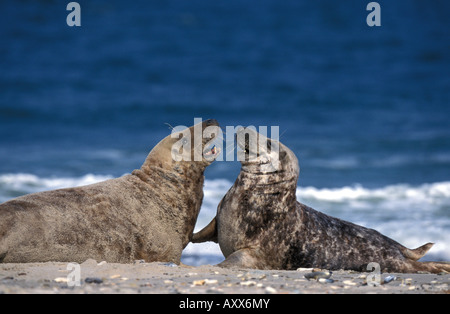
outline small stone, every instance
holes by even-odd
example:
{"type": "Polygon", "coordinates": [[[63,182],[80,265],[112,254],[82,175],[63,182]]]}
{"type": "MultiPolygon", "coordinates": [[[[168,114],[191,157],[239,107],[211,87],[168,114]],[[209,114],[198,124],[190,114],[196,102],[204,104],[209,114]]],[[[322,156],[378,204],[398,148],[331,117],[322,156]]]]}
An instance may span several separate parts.
{"type": "Polygon", "coordinates": [[[245,286],[252,286],[258,284],[254,281],[243,281],[245,282],[241,282],[240,285],[245,286]]]}
{"type": "Polygon", "coordinates": [[[178,267],[178,265],[172,262],[165,262],[167,263],[162,263],[163,266],[170,267],[178,267]]]}
{"type": "Polygon", "coordinates": [[[141,284],[140,287],[152,287],[152,284],[148,282],[141,284]]]}
{"type": "Polygon", "coordinates": [[[195,280],[197,281],[193,281],[193,285],[196,286],[201,286],[205,285],[206,281],[204,280],[195,280]]]}
{"type": "Polygon", "coordinates": [[[83,281],[86,283],[90,284],[92,283],[99,284],[103,283],[103,280],[99,278],[95,277],[88,277],[83,281]]]}
{"type": "Polygon", "coordinates": [[[347,280],[343,281],[343,284],[349,286],[353,286],[357,285],[356,283],[350,280],[347,280]]]}
{"type": "Polygon", "coordinates": [[[318,281],[320,283],[334,283],[334,280],[329,278],[319,278],[318,281]]]}
{"type": "Polygon", "coordinates": [[[395,280],[396,279],[398,278],[395,276],[386,276],[388,277],[384,278],[383,283],[385,284],[390,283],[390,282],[395,280]]]}
{"type": "Polygon", "coordinates": [[[411,286],[412,284],[412,280],[414,279],[410,278],[407,278],[405,279],[403,284],[406,285],[407,285],[411,286]]]}
{"type": "Polygon", "coordinates": [[[68,281],[67,277],[58,277],[54,279],[55,282],[60,283],[67,283],[68,281]]]}
{"type": "Polygon", "coordinates": [[[135,266],[137,264],[141,264],[145,263],[145,260],[141,259],[143,260],[135,260],[134,262],[135,266]]]}
{"type": "Polygon", "coordinates": [[[265,291],[268,293],[273,294],[277,293],[277,290],[272,287],[269,286],[265,288],[265,291]]]}
{"type": "Polygon", "coordinates": [[[88,259],[81,264],[81,268],[90,267],[97,266],[97,264],[98,264],[96,260],[92,259],[88,259]]]}
{"type": "Polygon", "coordinates": [[[332,273],[331,271],[313,271],[315,272],[308,273],[304,275],[305,278],[309,280],[313,279],[317,280],[321,278],[327,279],[331,277],[332,273]]]}

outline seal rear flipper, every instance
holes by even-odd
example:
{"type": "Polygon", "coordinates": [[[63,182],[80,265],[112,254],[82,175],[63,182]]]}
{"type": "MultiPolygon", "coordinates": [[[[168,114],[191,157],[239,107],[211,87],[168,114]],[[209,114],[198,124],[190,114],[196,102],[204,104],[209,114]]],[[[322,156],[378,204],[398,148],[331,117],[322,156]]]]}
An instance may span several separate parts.
{"type": "Polygon", "coordinates": [[[437,274],[444,272],[446,273],[450,273],[450,262],[416,262],[420,264],[417,270],[422,271],[426,271],[437,274]]]}
{"type": "Polygon", "coordinates": [[[200,243],[210,241],[217,243],[218,243],[218,241],[216,217],[215,217],[207,226],[197,233],[193,234],[191,242],[194,243],[200,243]]]}
{"type": "Polygon", "coordinates": [[[434,244],[435,243],[428,243],[426,244],[421,246],[415,249],[410,249],[404,248],[402,251],[402,253],[405,257],[413,260],[416,261],[423,257],[431,248],[434,244]]]}
{"type": "Polygon", "coordinates": [[[424,262],[424,264],[428,264],[431,266],[436,268],[438,274],[439,273],[444,271],[445,272],[450,273],[450,262],[424,262]]]}

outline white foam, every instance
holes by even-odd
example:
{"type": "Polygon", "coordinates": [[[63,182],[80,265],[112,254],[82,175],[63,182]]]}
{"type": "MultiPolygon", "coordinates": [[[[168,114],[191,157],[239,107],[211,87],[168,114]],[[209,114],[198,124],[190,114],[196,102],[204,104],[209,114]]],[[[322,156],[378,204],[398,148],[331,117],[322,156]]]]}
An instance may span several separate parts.
{"type": "Polygon", "coordinates": [[[0,202],[4,202],[11,198],[26,194],[69,187],[74,187],[92,184],[112,178],[112,176],[106,175],[99,175],[89,174],[79,177],[59,177],[41,178],[32,174],[18,173],[16,174],[6,174],[0,175],[0,202]]]}
{"type": "Polygon", "coordinates": [[[350,186],[339,188],[330,189],[326,188],[319,189],[314,187],[299,187],[297,190],[297,195],[299,198],[310,199],[315,199],[328,202],[345,202],[357,200],[376,201],[381,201],[386,200],[390,201],[395,200],[405,200],[427,202],[432,203],[438,200],[450,200],[450,182],[437,182],[439,183],[425,184],[415,187],[406,184],[390,185],[382,188],[372,189],[365,188],[360,185],[350,186]]]}
{"type": "MultiPolygon", "coordinates": [[[[450,261],[450,182],[438,182],[414,186],[406,184],[399,184],[371,189],[358,185],[333,188],[297,187],[297,199],[303,203],[327,214],[371,228],[375,229],[408,247],[412,248],[417,247],[427,242],[436,242],[430,254],[450,261]]],[[[0,175],[0,203],[19,196],[30,193],[61,188],[87,185],[113,178],[108,175],[87,174],[79,177],[51,177],[43,178],[32,174],[19,173],[0,175]]],[[[218,204],[234,182],[225,179],[205,180],[203,205],[195,228],[196,232],[206,226],[216,214],[218,204]]],[[[182,255],[198,266],[194,260],[205,262],[205,258],[213,263],[221,260],[222,256],[218,244],[190,244],[182,255]]]]}

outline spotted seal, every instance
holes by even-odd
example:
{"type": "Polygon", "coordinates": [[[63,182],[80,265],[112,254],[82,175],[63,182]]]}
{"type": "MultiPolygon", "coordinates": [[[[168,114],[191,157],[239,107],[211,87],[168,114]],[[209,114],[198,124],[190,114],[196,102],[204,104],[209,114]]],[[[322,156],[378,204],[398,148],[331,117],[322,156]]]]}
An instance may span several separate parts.
{"type": "Polygon", "coordinates": [[[128,175],[87,186],[36,193],[14,199],[0,205],[0,262],[15,263],[56,261],[63,262],[82,262],[90,258],[102,261],[125,263],[143,259],[148,262],[159,261],[179,263],[182,251],[189,242],[199,213],[203,197],[204,170],[215,158],[217,153],[211,154],[207,157],[200,151],[201,160],[195,162],[193,157],[195,149],[204,148],[214,136],[213,132],[201,139],[196,148],[192,145],[191,151],[176,145],[181,140],[195,142],[193,138],[196,130],[204,131],[208,128],[219,128],[216,120],[207,120],[177,133],[173,133],[162,140],[152,149],[141,168],[128,175]],[[188,157],[175,159],[177,155],[188,157]]]}
{"type": "Polygon", "coordinates": [[[296,194],[299,166],[296,156],[290,149],[277,141],[265,138],[253,130],[243,128],[237,131],[237,145],[246,152],[246,158],[241,162],[242,167],[237,179],[218,205],[217,215],[205,228],[193,236],[192,242],[197,243],[207,241],[218,242],[226,259],[218,266],[265,269],[277,269],[292,270],[301,267],[314,267],[332,270],[342,269],[360,271],[367,271],[368,263],[375,262],[379,264],[382,272],[408,272],[427,271],[435,273],[445,270],[450,272],[450,264],[434,262],[417,262],[434,244],[428,243],[416,249],[409,249],[376,231],[324,214],[297,201],[296,194]],[[268,143],[251,147],[249,139],[242,136],[244,132],[264,140],[257,143],[268,143]],[[278,169],[271,168],[271,162],[275,159],[279,161],[278,169]],[[277,157],[272,150],[273,146],[277,146],[277,157]]]}

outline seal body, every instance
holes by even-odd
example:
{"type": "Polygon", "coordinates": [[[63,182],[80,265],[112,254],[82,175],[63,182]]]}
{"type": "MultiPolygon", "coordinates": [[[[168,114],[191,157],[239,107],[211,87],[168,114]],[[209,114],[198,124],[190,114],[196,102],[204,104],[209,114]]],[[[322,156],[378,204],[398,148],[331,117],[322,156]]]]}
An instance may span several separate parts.
{"type": "MultiPolygon", "coordinates": [[[[103,261],[125,263],[140,259],[147,261],[165,261],[179,263],[182,251],[189,241],[202,203],[203,193],[204,170],[212,160],[190,161],[175,161],[172,157],[172,146],[179,138],[191,136],[194,126],[174,136],[168,136],[155,146],[148,156],[142,167],[128,175],[87,186],[57,190],[26,195],[4,203],[0,205],[0,262],[14,263],[55,261],[82,262],[89,258],[103,261]]],[[[214,119],[201,122],[200,129],[219,125],[214,119]]]]}
{"type": "Polygon", "coordinates": [[[296,192],[299,170],[298,161],[294,153],[281,143],[270,140],[272,147],[279,144],[279,167],[268,172],[271,153],[263,147],[258,147],[258,152],[252,152],[247,143],[238,139],[238,144],[249,156],[253,154],[255,158],[243,161],[241,171],[236,181],[219,204],[217,214],[211,223],[193,237],[193,242],[213,241],[218,242],[226,259],[218,266],[266,269],[281,269],[290,270],[302,267],[314,267],[332,270],[343,269],[361,271],[367,271],[368,263],[377,262],[383,272],[413,272],[422,271],[439,272],[443,270],[450,271],[450,265],[446,263],[426,263],[416,262],[431,248],[432,242],[414,250],[410,250],[393,240],[372,229],[367,228],[323,214],[297,201],[296,192]]]}

